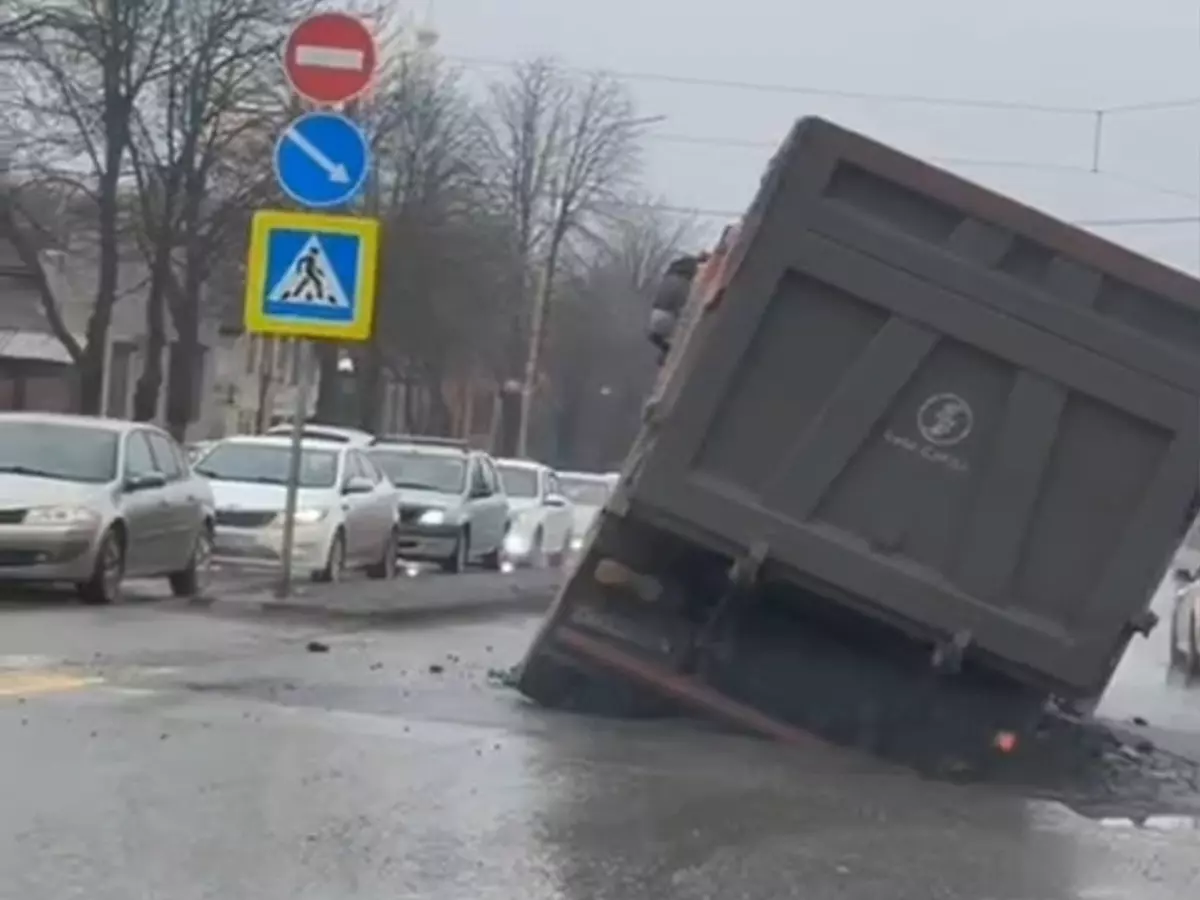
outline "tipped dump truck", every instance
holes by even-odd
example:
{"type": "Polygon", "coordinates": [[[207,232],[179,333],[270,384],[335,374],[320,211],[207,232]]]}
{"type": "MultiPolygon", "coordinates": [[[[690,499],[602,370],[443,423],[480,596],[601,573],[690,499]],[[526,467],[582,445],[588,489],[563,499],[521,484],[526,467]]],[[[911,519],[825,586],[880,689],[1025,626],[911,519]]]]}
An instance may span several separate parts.
{"type": "Polygon", "coordinates": [[[800,120],[772,163],[736,237],[709,260],[692,285],[692,321],[678,333],[620,482],[520,668],[519,689],[542,704],[633,715],[689,706],[749,730],[796,741],[814,734],[920,762],[938,754],[1010,749],[1053,697],[1086,708],[1100,697],[1131,636],[1155,626],[1149,602],[1196,508],[1200,454],[1200,291],[1194,279],[831,123],[800,120]]]}

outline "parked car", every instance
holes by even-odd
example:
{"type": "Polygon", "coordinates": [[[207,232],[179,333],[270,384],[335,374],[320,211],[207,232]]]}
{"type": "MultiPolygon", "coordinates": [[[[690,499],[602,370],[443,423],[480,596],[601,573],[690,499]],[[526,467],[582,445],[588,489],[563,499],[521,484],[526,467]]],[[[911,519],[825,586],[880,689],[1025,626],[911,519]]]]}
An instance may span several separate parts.
{"type": "Polygon", "coordinates": [[[574,521],[571,503],[564,494],[557,475],[549,467],[533,461],[514,459],[500,459],[495,463],[510,504],[510,524],[505,543],[505,557],[514,564],[538,567],[548,564],[554,567],[561,566],[570,550],[574,531],[574,521]]]}
{"type": "Polygon", "coordinates": [[[187,457],[190,463],[194,463],[216,444],[217,440],[204,440],[190,443],[185,448],[187,457]]]}
{"type": "Polygon", "coordinates": [[[1190,680],[1200,678],[1200,581],[1195,570],[1180,568],[1175,571],[1176,587],[1169,631],[1170,657],[1170,666],[1190,680]]]}
{"type": "Polygon", "coordinates": [[[606,502],[617,482],[618,475],[614,473],[560,472],[558,477],[562,492],[572,504],[573,522],[571,549],[577,551],[581,548],[596,516],[606,502]]]}
{"type": "MultiPolygon", "coordinates": [[[[328,441],[338,443],[346,443],[361,447],[369,446],[375,438],[371,433],[353,428],[309,422],[302,426],[302,438],[328,441]]],[[[263,433],[266,436],[291,438],[293,428],[291,423],[285,422],[270,427],[263,433]]]]}
{"type": "Polygon", "coordinates": [[[204,592],[211,566],[214,499],[207,482],[193,475],[182,449],[167,433],[151,425],[91,417],[33,413],[1,413],[0,418],[0,582],[62,582],[74,584],[85,603],[106,604],[119,599],[125,577],[167,577],[174,595],[191,596],[204,592]]]}
{"type": "MultiPolygon", "coordinates": [[[[363,568],[371,578],[386,579],[395,575],[399,492],[361,449],[349,443],[306,439],[301,445],[297,503],[294,519],[293,565],[318,581],[338,581],[349,568],[363,568]]],[[[283,530],[291,445],[289,437],[247,436],[223,439],[197,463],[194,470],[211,482],[216,504],[215,546],[217,555],[252,563],[275,564],[283,562],[283,530]]]]}
{"type": "Polygon", "coordinates": [[[399,555],[406,560],[438,562],[446,572],[461,573],[470,563],[479,561],[485,568],[499,571],[510,506],[491,456],[469,448],[465,442],[436,438],[402,436],[378,438],[367,453],[401,491],[399,555]]]}

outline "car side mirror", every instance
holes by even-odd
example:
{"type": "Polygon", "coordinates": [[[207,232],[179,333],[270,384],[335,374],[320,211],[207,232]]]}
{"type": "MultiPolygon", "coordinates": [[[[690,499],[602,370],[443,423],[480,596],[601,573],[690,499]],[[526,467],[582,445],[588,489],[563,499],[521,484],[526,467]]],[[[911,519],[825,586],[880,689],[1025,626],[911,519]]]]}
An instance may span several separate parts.
{"type": "Polygon", "coordinates": [[[565,496],[558,494],[548,494],[544,499],[544,506],[560,508],[567,506],[568,501],[565,496]]]}
{"type": "Polygon", "coordinates": [[[127,476],[124,482],[124,490],[129,493],[164,487],[167,482],[166,476],[160,472],[149,472],[143,474],[127,476]]]}
{"type": "Polygon", "coordinates": [[[374,483],[368,478],[359,476],[350,478],[343,484],[342,493],[346,495],[370,493],[374,490],[374,483]]]}

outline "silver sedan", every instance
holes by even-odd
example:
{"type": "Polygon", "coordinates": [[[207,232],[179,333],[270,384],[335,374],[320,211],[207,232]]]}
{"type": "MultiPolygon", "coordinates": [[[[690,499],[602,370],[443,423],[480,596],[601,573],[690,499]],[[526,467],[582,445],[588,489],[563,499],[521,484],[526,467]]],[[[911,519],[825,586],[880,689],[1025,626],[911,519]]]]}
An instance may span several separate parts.
{"type": "Polygon", "coordinates": [[[193,474],[181,447],[163,431],[148,424],[89,417],[31,413],[0,413],[0,581],[73,583],[86,603],[106,604],[118,599],[125,577],[167,577],[175,595],[190,596],[204,591],[212,559],[213,496],[207,483],[193,474]]]}

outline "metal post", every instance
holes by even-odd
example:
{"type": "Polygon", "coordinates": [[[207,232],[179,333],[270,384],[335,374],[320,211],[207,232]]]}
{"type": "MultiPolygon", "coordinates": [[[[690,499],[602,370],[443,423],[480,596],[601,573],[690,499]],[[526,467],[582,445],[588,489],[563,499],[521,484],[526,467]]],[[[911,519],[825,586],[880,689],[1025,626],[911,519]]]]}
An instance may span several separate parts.
{"type": "Polygon", "coordinates": [[[299,476],[300,472],[303,428],[307,417],[308,398],[313,361],[309,357],[309,342],[297,339],[295,346],[296,363],[299,367],[299,375],[294,404],[289,463],[286,487],[285,516],[283,527],[281,576],[276,590],[276,596],[282,599],[290,596],[292,577],[292,562],[299,476]]]}

